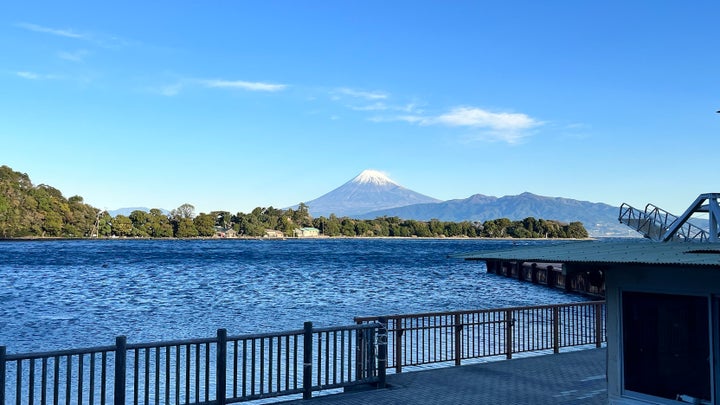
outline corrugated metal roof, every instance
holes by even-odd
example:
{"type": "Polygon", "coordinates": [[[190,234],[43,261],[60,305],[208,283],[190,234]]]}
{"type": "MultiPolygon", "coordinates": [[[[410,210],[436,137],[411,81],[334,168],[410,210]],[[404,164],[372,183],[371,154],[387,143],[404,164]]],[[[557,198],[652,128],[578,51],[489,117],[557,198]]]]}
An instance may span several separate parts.
{"type": "Polygon", "coordinates": [[[610,264],[626,263],[639,264],[654,264],[696,266],[711,266],[720,268],[720,243],[657,242],[637,241],[608,242],[603,241],[580,241],[551,245],[526,247],[522,247],[506,250],[481,251],[454,255],[452,257],[462,258],[472,260],[500,260],[534,262],[544,262],[610,264]]]}

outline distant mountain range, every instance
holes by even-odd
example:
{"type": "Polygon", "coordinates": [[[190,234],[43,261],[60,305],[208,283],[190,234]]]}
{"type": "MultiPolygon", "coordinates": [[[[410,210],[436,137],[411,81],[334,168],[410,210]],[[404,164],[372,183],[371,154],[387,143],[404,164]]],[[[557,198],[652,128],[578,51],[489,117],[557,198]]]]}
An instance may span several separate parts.
{"type": "Polygon", "coordinates": [[[372,211],[358,217],[362,219],[368,219],[380,216],[397,216],[402,218],[428,221],[434,218],[444,221],[484,221],[489,219],[506,218],[513,220],[519,220],[529,217],[557,220],[563,222],[581,221],[591,236],[633,236],[638,235],[617,220],[619,208],[603,203],[595,203],[565,198],[541,196],[526,192],[515,196],[494,197],[477,194],[465,199],[451,200],[433,204],[419,204],[391,209],[372,211]]]}
{"type": "Polygon", "coordinates": [[[371,219],[383,216],[395,216],[405,219],[412,219],[426,221],[433,219],[444,221],[482,221],[501,218],[516,220],[531,217],[569,222],[581,221],[591,236],[638,236],[635,232],[618,221],[619,208],[603,203],[595,203],[565,198],[541,196],[526,192],[515,196],[496,197],[477,194],[464,199],[442,201],[410,190],[396,183],[383,174],[373,170],[367,170],[338,188],[316,199],[305,203],[313,216],[328,216],[332,213],[338,216],[347,216],[359,219],[371,219]]]}

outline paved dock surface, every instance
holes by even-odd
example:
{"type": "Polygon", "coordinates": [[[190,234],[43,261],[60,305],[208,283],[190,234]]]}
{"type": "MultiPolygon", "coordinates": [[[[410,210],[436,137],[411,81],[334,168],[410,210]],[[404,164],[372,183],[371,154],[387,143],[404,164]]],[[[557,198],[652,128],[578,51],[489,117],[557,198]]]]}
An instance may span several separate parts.
{"type": "Polygon", "coordinates": [[[389,388],[320,396],[305,401],[301,400],[284,402],[297,405],[332,404],[532,404],[607,404],[606,363],[606,349],[590,349],[557,354],[551,354],[485,363],[420,371],[412,371],[388,375],[389,388]]]}

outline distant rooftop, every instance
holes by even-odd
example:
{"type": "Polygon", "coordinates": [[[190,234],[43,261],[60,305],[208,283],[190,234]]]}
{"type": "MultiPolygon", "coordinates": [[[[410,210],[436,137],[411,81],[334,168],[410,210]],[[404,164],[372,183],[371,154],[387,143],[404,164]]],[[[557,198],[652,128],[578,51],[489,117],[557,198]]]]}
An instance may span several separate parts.
{"type": "Polygon", "coordinates": [[[691,243],[681,242],[653,243],[644,241],[623,241],[619,242],[589,241],[572,242],[553,245],[522,247],[506,250],[480,251],[453,255],[453,257],[471,260],[494,260],[536,262],[562,263],[599,264],[617,264],[621,263],[640,264],[651,264],[720,267],[720,243],[691,243]]]}

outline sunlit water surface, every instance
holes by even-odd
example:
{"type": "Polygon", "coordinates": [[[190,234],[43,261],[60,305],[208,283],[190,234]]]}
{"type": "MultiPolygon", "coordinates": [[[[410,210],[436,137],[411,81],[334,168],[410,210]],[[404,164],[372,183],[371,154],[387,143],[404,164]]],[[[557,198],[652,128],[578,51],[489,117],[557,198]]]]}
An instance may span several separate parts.
{"type": "Polygon", "coordinates": [[[303,321],[313,321],[317,326],[347,325],[353,323],[353,316],[490,308],[581,301],[582,297],[486,273],[484,263],[448,258],[449,254],[480,250],[506,248],[516,245],[558,242],[421,239],[322,239],[318,240],[117,240],[0,242],[0,345],[5,345],[9,353],[52,350],[114,344],[114,336],[125,335],[131,343],[214,336],[217,328],[227,328],[230,335],[302,328],[303,321]]]}

